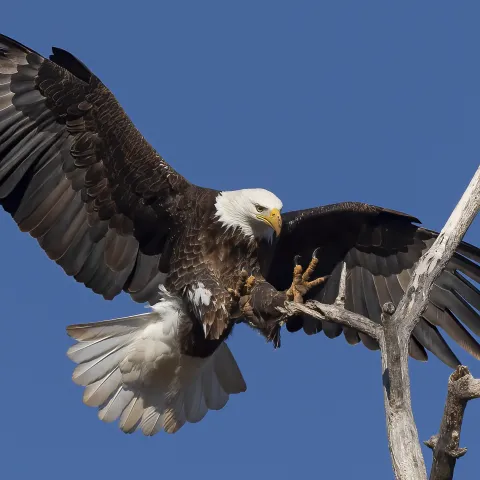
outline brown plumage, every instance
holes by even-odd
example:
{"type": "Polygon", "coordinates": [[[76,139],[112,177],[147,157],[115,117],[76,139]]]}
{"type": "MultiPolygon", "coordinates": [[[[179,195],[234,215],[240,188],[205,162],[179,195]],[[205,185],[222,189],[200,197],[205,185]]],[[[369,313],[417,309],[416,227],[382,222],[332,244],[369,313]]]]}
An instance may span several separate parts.
{"type": "MultiPolygon", "coordinates": [[[[22,229],[36,238],[49,257],[54,260],[70,275],[107,299],[112,299],[123,290],[131,294],[136,301],[154,303],[159,299],[159,283],[187,298],[189,291],[199,282],[212,292],[215,301],[208,305],[190,305],[192,312],[202,323],[193,330],[213,341],[210,348],[197,347],[199,356],[209,354],[231,330],[231,297],[225,288],[236,282],[242,268],[258,271],[254,243],[232,232],[222,233],[220,224],[214,221],[217,191],[194,186],[170,167],[139,133],[112,94],[83,64],[69,53],[55,47],[49,60],[8,37],[0,37],[0,71],[3,95],[0,116],[0,202],[22,229]]],[[[195,353],[191,344],[187,351],[195,353]]],[[[193,344],[203,343],[200,337],[193,344]]]]}
{"type": "MultiPolygon", "coordinates": [[[[231,296],[225,289],[234,285],[242,268],[258,272],[256,249],[237,234],[224,234],[214,219],[216,191],[197,187],[173,170],[139,133],[113,95],[87,67],[68,52],[54,47],[49,60],[7,37],[0,37],[1,110],[0,115],[0,202],[23,230],[36,237],[48,256],[62,266],[66,273],[109,300],[125,290],[137,301],[154,303],[158,298],[158,285],[165,282],[167,289],[179,292],[200,281],[215,294],[216,305],[195,313],[203,319],[208,338],[219,339],[228,331],[231,296]]],[[[307,260],[315,248],[321,247],[317,275],[332,275],[329,281],[309,296],[331,303],[337,294],[340,261],[346,261],[348,269],[346,303],[347,308],[380,321],[380,305],[387,301],[398,302],[408,282],[409,271],[437,234],[413,225],[414,217],[360,203],[346,203],[283,214],[284,228],[275,248],[260,246],[260,260],[265,278],[279,290],[287,290],[291,281],[291,260],[297,253],[307,260]]],[[[476,247],[463,246],[434,287],[431,304],[415,332],[411,352],[415,358],[426,359],[425,347],[451,366],[458,362],[435,327],[440,327],[472,354],[480,356],[478,344],[458,320],[465,321],[474,334],[480,331],[479,315],[468,305],[479,306],[479,292],[458,273],[479,279],[479,267],[467,259],[479,260],[476,247]]],[[[374,342],[362,334],[325,322],[323,329],[328,337],[337,337],[343,330],[349,343],[363,342],[368,348],[377,348],[374,342]]],[[[289,321],[287,328],[292,331],[303,327],[307,333],[315,333],[323,327],[316,321],[296,318],[289,321]]]]}
{"type": "MultiPolygon", "coordinates": [[[[387,302],[398,304],[407,287],[412,269],[423,253],[433,244],[438,233],[412,225],[419,222],[416,218],[390,210],[359,203],[344,203],[295,212],[289,212],[284,215],[284,226],[265,278],[278,289],[288,288],[291,278],[291,266],[280,260],[298,254],[307,261],[317,247],[320,261],[315,273],[320,276],[331,275],[327,283],[309,293],[308,297],[324,303],[333,303],[337,297],[342,263],[346,264],[347,270],[345,307],[380,323],[382,305],[387,302]]],[[[437,327],[442,329],[467,352],[480,359],[480,346],[477,341],[462,324],[466,325],[476,335],[480,335],[480,318],[476,310],[480,309],[480,292],[466,277],[478,282],[480,278],[480,250],[463,242],[446,269],[435,282],[429,306],[413,333],[410,346],[410,355],[419,360],[427,360],[427,349],[451,367],[458,365],[459,361],[442,337],[437,327]]],[[[335,338],[343,332],[346,339],[351,345],[361,342],[370,349],[378,349],[377,343],[364,334],[330,322],[317,322],[310,318],[294,317],[287,322],[287,329],[294,332],[303,328],[308,335],[322,331],[330,338],[335,338]]]]}
{"type": "MultiPolygon", "coordinates": [[[[91,340],[104,331],[95,324],[69,327],[69,333],[83,344],[71,354],[83,370],[76,378],[89,388],[88,403],[104,401],[103,416],[117,419],[131,399],[133,415],[124,420],[125,431],[133,429],[132,417],[140,421],[149,435],[161,428],[174,432],[186,421],[198,421],[206,410],[189,403],[187,383],[180,392],[186,403],[165,406],[166,398],[139,385],[152,377],[163,378],[151,358],[165,353],[158,345],[167,345],[175,359],[205,359],[201,368],[216,372],[224,394],[243,391],[245,386],[230,352],[222,344],[239,318],[238,303],[227,290],[236,286],[243,269],[258,279],[250,297],[242,300],[248,322],[276,345],[280,343],[277,305],[282,305],[292,280],[292,259],[301,254],[306,264],[315,249],[319,248],[316,276],[330,276],[327,282],[310,291],[307,297],[331,304],[337,296],[342,263],[347,267],[346,308],[380,322],[381,305],[389,300],[397,305],[408,283],[411,269],[438,234],[414,225],[419,220],[401,213],[361,203],[344,203],[284,214],[281,235],[271,243],[271,235],[281,227],[281,200],[263,189],[220,192],[195,186],[171,168],[140,134],[113,95],[91,71],[70,53],[55,47],[49,59],[0,34],[0,203],[22,230],[31,234],[45,251],[69,275],[109,300],[125,290],[135,301],[153,304],[160,313],[133,319],[119,319],[106,324],[105,331],[112,332],[101,341],[91,340]],[[101,344],[121,337],[126,330],[129,341],[139,349],[133,361],[126,349],[123,357],[112,356],[101,344]],[[229,385],[229,374],[221,371],[221,362],[228,361],[236,381],[229,385]],[[99,354],[111,359],[99,371],[94,360],[99,354]],[[208,363],[207,359],[219,350],[224,360],[208,363]],[[160,326],[166,317],[173,330],[161,333],[160,326]],[[138,345],[139,338],[137,330],[144,332],[146,344],[138,345]],[[138,401],[145,402],[148,397],[150,405],[137,411],[138,401]],[[112,390],[102,390],[103,381],[112,386],[112,390]],[[147,363],[152,371],[140,374],[147,363]],[[115,382],[107,380],[115,373],[115,382]],[[128,395],[122,390],[128,384],[128,395]]],[[[480,346],[470,332],[480,335],[480,292],[468,279],[480,281],[480,249],[463,243],[433,288],[430,304],[413,334],[410,351],[413,358],[427,360],[427,349],[451,367],[459,362],[440,334],[439,327],[474,357],[480,358],[480,346]]],[[[370,349],[379,348],[373,340],[358,332],[329,322],[320,323],[309,318],[297,317],[287,321],[288,331],[304,330],[308,335],[323,330],[330,339],[343,333],[350,344],[362,342],[370,349]]],[[[224,396],[213,397],[215,388],[204,384],[207,408],[222,408],[224,396]]],[[[114,350],[122,352],[125,346],[119,339],[114,350]]]]}

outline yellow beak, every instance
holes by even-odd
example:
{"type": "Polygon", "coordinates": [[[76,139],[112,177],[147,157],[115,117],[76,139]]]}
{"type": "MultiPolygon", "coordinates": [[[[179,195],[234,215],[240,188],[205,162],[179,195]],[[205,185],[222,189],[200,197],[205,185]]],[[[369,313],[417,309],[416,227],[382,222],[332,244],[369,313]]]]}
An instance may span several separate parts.
{"type": "Polygon", "coordinates": [[[281,215],[279,210],[275,208],[271,210],[270,215],[266,216],[262,215],[257,215],[257,219],[258,218],[273,228],[277,236],[280,234],[282,225],[282,220],[281,215]]]}

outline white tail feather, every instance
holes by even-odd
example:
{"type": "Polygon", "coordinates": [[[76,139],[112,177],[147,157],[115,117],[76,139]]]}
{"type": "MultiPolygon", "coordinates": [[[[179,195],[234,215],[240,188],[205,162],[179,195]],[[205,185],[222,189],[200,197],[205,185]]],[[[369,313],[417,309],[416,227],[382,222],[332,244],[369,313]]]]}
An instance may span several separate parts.
{"type": "Polygon", "coordinates": [[[197,377],[195,381],[191,383],[185,396],[185,411],[188,422],[195,423],[199,422],[205,416],[208,411],[203,390],[203,375],[197,377]]]}
{"type": "Polygon", "coordinates": [[[121,335],[112,337],[108,337],[90,341],[82,341],[73,346],[68,350],[67,354],[70,359],[76,363],[83,363],[98,357],[103,353],[107,353],[129,341],[132,335],[128,334],[126,335],[121,335]]]}
{"type": "Polygon", "coordinates": [[[202,379],[205,402],[207,407],[212,410],[218,410],[224,407],[228,399],[228,395],[221,386],[215,371],[214,362],[211,362],[208,368],[203,370],[202,379]]]}
{"type": "Polygon", "coordinates": [[[68,350],[68,357],[78,364],[73,373],[75,383],[85,386],[83,400],[86,405],[99,407],[99,419],[109,423],[119,418],[119,427],[128,434],[139,428],[146,435],[153,435],[162,429],[173,434],[187,422],[194,423],[200,421],[209,410],[218,410],[224,407],[230,394],[246,391],[246,385],[236,362],[227,345],[222,343],[212,355],[206,358],[189,357],[180,353],[179,324],[184,321],[189,321],[178,299],[170,296],[155,305],[151,313],[91,324],[68,326],[68,334],[79,342],[68,350]]]}
{"type": "Polygon", "coordinates": [[[101,379],[119,365],[119,364],[125,357],[125,347],[117,347],[109,352],[102,354],[98,357],[77,366],[75,369],[72,377],[74,382],[80,385],[86,386],[97,380],[101,379]]]}
{"type": "Polygon", "coordinates": [[[137,428],[138,424],[142,417],[144,411],[144,407],[143,398],[136,396],[131,400],[130,404],[126,407],[121,416],[119,426],[124,433],[132,433],[137,428]]]}
{"type": "Polygon", "coordinates": [[[131,390],[126,390],[122,387],[119,387],[111,397],[105,405],[100,408],[98,415],[101,420],[109,423],[115,421],[119,417],[135,395],[131,390]]]}
{"type": "Polygon", "coordinates": [[[148,313],[117,319],[93,323],[74,325],[67,327],[67,333],[73,338],[79,341],[93,340],[97,338],[103,339],[112,336],[117,336],[137,332],[139,328],[145,327],[145,322],[150,322],[152,313],[148,313]]]}
{"type": "Polygon", "coordinates": [[[87,386],[84,391],[83,400],[84,403],[89,406],[100,406],[106,402],[111,394],[111,392],[116,390],[122,383],[122,375],[119,369],[117,368],[101,379],[87,386]]]}
{"type": "Polygon", "coordinates": [[[144,410],[142,417],[141,422],[139,426],[142,431],[145,435],[149,436],[153,435],[159,431],[164,427],[164,422],[163,413],[158,412],[155,407],[151,406],[144,410]]]}

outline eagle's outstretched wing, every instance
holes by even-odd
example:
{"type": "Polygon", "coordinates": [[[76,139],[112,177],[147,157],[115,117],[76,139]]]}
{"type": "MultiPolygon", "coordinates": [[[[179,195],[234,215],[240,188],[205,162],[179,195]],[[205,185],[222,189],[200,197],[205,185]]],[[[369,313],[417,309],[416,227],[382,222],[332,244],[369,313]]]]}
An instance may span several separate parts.
{"type": "MultiPolygon", "coordinates": [[[[419,221],[413,217],[397,212],[361,203],[342,203],[283,214],[284,224],[266,278],[271,283],[278,289],[288,288],[292,277],[292,260],[295,255],[302,255],[304,264],[308,262],[315,248],[320,247],[318,254],[319,262],[315,276],[331,275],[326,284],[311,292],[310,297],[324,303],[333,303],[338,293],[341,270],[344,262],[347,269],[345,307],[380,323],[382,304],[392,301],[397,306],[408,285],[412,269],[424,251],[433,244],[438,233],[415,226],[419,221]]],[[[427,349],[448,365],[455,366],[460,363],[439,332],[438,326],[470,354],[480,359],[480,346],[470,332],[480,336],[480,317],[477,312],[480,308],[480,292],[467,277],[476,282],[480,282],[480,250],[466,243],[462,243],[444,271],[435,282],[428,307],[414,331],[410,346],[410,356],[420,360],[427,360],[427,349]]],[[[335,338],[343,332],[348,343],[355,344],[361,341],[370,349],[378,348],[376,342],[367,336],[352,329],[328,322],[321,323],[305,317],[294,317],[287,323],[287,329],[294,331],[303,328],[308,335],[323,330],[328,337],[335,338]]]]}
{"type": "Polygon", "coordinates": [[[195,187],[188,182],[168,165],[140,134],[110,91],[78,60],[68,52],[55,48],[49,59],[0,34],[0,203],[13,217],[21,229],[35,237],[51,259],[55,260],[66,272],[109,300],[126,289],[136,301],[152,301],[162,277],[162,266],[168,265],[168,256],[178,222],[182,222],[182,213],[195,187]]]}

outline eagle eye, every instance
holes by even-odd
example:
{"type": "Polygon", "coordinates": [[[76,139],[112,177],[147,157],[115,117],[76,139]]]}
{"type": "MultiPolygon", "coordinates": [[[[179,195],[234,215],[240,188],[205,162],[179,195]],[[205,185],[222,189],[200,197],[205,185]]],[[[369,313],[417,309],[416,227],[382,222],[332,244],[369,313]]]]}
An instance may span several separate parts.
{"type": "Polygon", "coordinates": [[[257,211],[257,212],[261,213],[265,211],[266,209],[266,208],[260,205],[256,204],[255,207],[257,211]]]}

